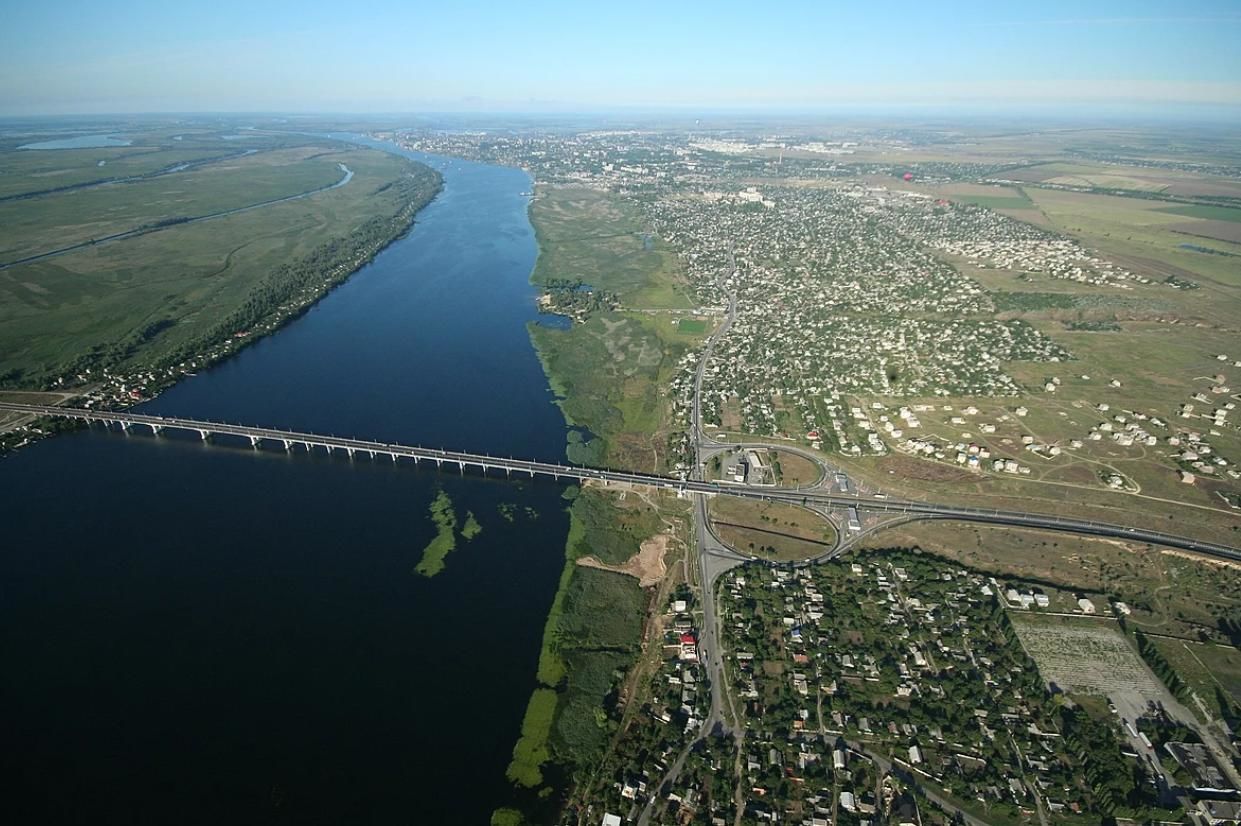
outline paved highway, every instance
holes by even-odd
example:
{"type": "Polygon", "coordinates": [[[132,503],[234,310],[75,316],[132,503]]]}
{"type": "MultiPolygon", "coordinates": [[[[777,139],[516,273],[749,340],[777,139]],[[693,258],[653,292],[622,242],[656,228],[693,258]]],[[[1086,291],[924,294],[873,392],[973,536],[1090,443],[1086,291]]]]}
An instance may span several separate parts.
{"type": "Polygon", "coordinates": [[[279,442],[286,447],[323,448],[398,460],[403,458],[452,465],[579,480],[594,480],[668,488],[684,493],[721,494],[826,507],[854,506],[863,510],[1004,525],[1039,528],[1072,533],[1147,542],[1241,562],[1241,549],[1180,535],[1115,524],[1043,514],[961,506],[891,498],[879,499],[862,495],[742,485],[502,457],[244,425],[61,406],[27,405],[0,402],[2,411],[120,425],[124,427],[145,426],[155,431],[177,429],[197,433],[204,438],[226,434],[254,442],[279,442]]]}

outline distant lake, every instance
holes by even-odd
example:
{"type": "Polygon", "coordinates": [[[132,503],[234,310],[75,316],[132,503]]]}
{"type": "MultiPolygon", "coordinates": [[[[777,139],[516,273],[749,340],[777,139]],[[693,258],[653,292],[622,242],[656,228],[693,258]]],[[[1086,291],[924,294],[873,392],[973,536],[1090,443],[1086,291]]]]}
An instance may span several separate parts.
{"type": "Polygon", "coordinates": [[[120,139],[110,135],[97,135],[83,135],[74,137],[48,140],[31,143],[19,146],[18,149],[35,150],[50,150],[128,146],[132,144],[131,140],[120,139]]]}

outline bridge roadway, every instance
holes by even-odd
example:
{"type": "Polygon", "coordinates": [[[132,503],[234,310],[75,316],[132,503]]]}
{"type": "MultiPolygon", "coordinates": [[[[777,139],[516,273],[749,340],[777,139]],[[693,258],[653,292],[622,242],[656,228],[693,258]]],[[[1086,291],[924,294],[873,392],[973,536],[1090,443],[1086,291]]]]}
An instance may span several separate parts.
{"type": "Polygon", "coordinates": [[[685,493],[721,494],[806,505],[834,507],[853,506],[861,510],[903,514],[925,518],[954,519],[981,523],[1036,528],[1095,536],[1147,542],[1241,562],[1241,549],[1147,529],[1045,514],[966,507],[905,499],[864,497],[857,493],[848,494],[720,483],[667,476],[527,460],[294,431],[118,411],[0,402],[0,411],[118,425],[126,429],[142,425],[157,433],[168,428],[196,433],[205,440],[214,435],[228,435],[247,439],[256,447],[262,442],[281,443],[288,451],[296,446],[344,451],[351,456],[361,453],[371,456],[434,462],[439,466],[477,467],[481,469],[549,476],[556,479],[593,480],[669,488],[685,493]]]}

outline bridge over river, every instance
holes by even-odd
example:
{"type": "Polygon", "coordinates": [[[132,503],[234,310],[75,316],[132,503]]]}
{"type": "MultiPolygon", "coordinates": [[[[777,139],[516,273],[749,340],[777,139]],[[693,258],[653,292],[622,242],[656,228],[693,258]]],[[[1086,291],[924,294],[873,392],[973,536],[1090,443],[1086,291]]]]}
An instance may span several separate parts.
{"type": "Polygon", "coordinates": [[[204,440],[217,436],[230,436],[249,441],[251,445],[280,444],[285,450],[322,448],[329,453],[341,451],[352,457],[362,453],[372,458],[434,462],[438,467],[477,468],[483,471],[539,475],[560,479],[622,483],[672,489],[682,493],[719,494],[824,507],[851,507],[866,511],[902,514],[925,519],[952,519],[980,523],[1044,529],[1086,535],[1146,542],[1241,562],[1241,549],[1138,527],[1036,513],[960,506],[905,499],[865,497],[858,493],[838,493],[733,484],[619,470],[545,462],[237,424],[84,408],[0,402],[0,411],[97,423],[124,429],[147,428],[157,434],[165,430],[178,430],[196,434],[204,440]]]}

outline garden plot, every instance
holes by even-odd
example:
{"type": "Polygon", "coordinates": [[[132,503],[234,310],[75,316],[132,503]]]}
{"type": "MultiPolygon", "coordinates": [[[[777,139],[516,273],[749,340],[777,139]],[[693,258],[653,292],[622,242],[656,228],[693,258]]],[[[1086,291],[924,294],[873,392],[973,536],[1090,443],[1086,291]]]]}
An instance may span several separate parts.
{"type": "Polygon", "coordinates": [[[1145,665],[1138,654],[1114,625],[1093,620],[1082,622],[1059,617],[1053,618],[1012,616],[1013,624],[1024,647],[1037,664],[1043,679],[1064,691],[1100,694],[1113,698],[1124,695],[1136,694],[1146,699],[1165,699],[1164,687],[1145,665]]]}

